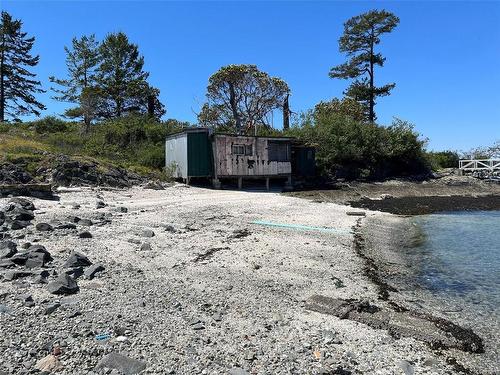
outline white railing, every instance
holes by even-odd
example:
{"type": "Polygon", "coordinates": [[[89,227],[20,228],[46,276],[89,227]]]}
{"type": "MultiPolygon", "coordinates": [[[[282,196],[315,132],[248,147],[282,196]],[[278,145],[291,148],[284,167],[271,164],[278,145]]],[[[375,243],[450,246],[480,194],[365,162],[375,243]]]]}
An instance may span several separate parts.
{"type": "Polygon", "coordinates": [[[459,160],[459,169],[466,171],[490,171],[492,172],[496,170],[500,170],[500,159],[478,159],[474,160],[459,160]]]}

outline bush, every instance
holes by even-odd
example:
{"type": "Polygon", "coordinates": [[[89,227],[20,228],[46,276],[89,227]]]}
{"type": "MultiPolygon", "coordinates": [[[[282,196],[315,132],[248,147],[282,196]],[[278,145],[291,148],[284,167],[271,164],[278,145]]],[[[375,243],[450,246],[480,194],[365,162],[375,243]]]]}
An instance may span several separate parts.
{"type": "Polygon", "coordinates": [[[158,169],[162,169],[165,165],[165,151],[163,145],[154,145],[147,144],[143,148],[139,150],[137,154],[139,163],[144,166],[153,168],[158,169]]]}
{"type": "Polygon", "coordinates": [[[460,158],[457,152],[447,150],[449,151],[433,152],[428,152],[427,157],[431,166],[433,170],[436,170],[446,168],[458,168],[460,158]]]}
{"type": "Polygon", "coordinates": [[[51,133],[64,132],[68,131],[70,124],[63,120],[57,118],[53,116],[49,116],[42,119],[28,123],[32,125],[36,133],[41,134],[51,133]]]}
{"type": "Polygon", "coordinates": [[[424,150],[425,140],[421,140],[418,133],[413,130],[413,125],[401,120],[396,119],[391,126],[385,127],[374,124],[360,122],[347,115],[330,110],[328,106],[319,106],[314,110],[302,115],[299,123],[284,134],[294,136],[312,146],[316,147],[316,160],[319,171],[326,176],[350,179],[379,179],[398,176],[409,176],[428,172],[429,168],[424,150]]]}

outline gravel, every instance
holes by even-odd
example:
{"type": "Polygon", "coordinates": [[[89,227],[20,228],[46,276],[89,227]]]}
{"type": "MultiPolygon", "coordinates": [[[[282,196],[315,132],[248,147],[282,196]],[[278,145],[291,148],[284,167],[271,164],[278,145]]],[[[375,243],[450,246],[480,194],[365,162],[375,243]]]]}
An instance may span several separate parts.
{"type": "MultiPolygon", "coordinates": [[[[61,193],[60,202],[34,199],[36,222],[69,221],[77,225],[78,229],[62,228],[47,232],[35,232],[32,226],[15,231],[25,235],[23,242],[38,243],[46,248],[53,260],[38,268],[26,271],[22,264],[3,272],[31,272],[24,277],[0,282],[0,370],[10,374],[32,374],[37,364],[61,369],[56,373],[89,375],[138,373],[145,374],[293,374],[358,373],[398,374],[411,368],[417,373],[450,373],[453,368],[421,342],[410,338],[394,339],[388,333],[357,322],[306,310],[306,300],[316,294],[345,299],[377,300],[377,288],[363,275],[363,262],[353,250],[351,229],[359,218],[345,215],[348,207],[327,203],[318,203],[277,194],[209,190],[176,184],[163,190],[133,188],[126,190],[102,190],[87,188],[61,193]],[[308,226],[334,228],[336,233],[252,225],[257,220],[308,226]],[[76,280],[65,271],[64,264],[76,254],[84,255],[88,262],[75,261],[86,275],[76,280]],[[155,234],[147,237],[151,250],[140,252],[138,244],[129,242],[132,236],[140,238],[145,232],[155,234]],[[82,220],[93,222],[92,237],[80,239],[82,220]],[[17,296],[30,293],[35,305],[29,308],[17,296]],[[69,218],[76,204],[84,219],[69,218]],[[96,198],[106,204],[96,209],[96,198]],[[128,207],[119,212],[114,207],[128,207]],[[44,278],[49,284],[37,283],[44,278]],[[339,279],[345,287],[337,287],[339,279]],[[109,214],[103,221],[101,213],[109,214]],[[401,363],[410,364],[402,370],[401,363]]],[[[9,199],[0,199],[0,209],[9,203],[9,199]]]]}

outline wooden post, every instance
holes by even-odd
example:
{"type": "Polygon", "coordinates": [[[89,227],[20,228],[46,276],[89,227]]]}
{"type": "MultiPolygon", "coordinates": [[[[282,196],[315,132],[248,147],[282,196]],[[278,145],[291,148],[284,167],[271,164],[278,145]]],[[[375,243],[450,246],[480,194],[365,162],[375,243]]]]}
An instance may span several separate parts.
{"type": "Polygon", "coordinates": [[[241,190],[242,188],[242,182],[243,178],[242,177],[238,177],[238,189],[241,190]]]}
{"type": "Polygon", "coordinates": [[[270,189],[270,181],[269,177],[266,177],[266,190],[269,191],[270,189]]]}

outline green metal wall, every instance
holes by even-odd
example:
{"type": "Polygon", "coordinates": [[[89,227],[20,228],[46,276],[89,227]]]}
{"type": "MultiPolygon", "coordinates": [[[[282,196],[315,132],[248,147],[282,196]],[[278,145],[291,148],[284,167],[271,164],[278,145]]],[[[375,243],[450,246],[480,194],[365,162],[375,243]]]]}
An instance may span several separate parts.
{"type": "Polygon", "coordinates": [[[311,147],[298,147],[293,149],[292,169],[292,173],[297,176],[306,177],[311,177],[315,175],[315,149],[311,147]]]}
{"type": "Polygon", "coordinates": [[[187,136],[188,167],[188,177],[211,177],[213,174],[213,165],[212,146],[207,132],[197,132],[195,133],[188,133],[187,136]]]}

